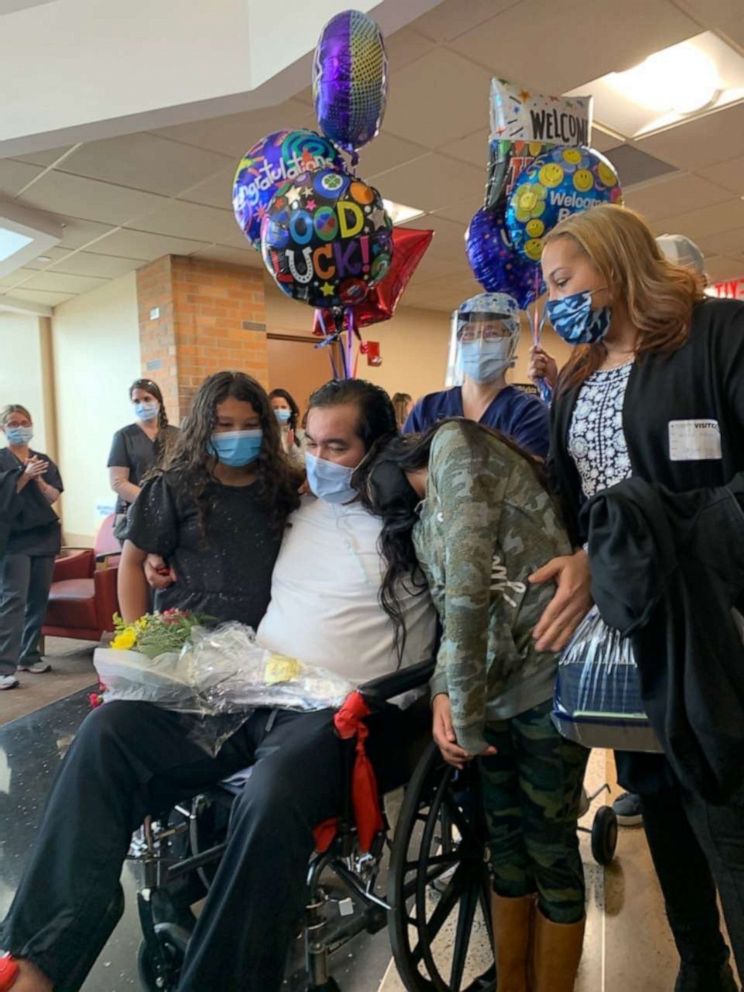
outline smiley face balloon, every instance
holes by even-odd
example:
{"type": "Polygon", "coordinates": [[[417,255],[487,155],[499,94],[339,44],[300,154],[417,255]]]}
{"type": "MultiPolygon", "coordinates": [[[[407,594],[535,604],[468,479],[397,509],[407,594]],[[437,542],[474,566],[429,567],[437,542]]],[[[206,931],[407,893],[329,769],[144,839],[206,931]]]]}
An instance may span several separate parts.
{"type": "Polygon", "coordinates": [[[589,148],[558,146],[544,152],[519,176],[509,197],[506,210],[506,225],[513,247],[523,256],[533,262],[540,260],[545,235],[565,217],[603,203],[622,203],[622,191],[617,173],[612,165],[604,156],[589,148]]]}

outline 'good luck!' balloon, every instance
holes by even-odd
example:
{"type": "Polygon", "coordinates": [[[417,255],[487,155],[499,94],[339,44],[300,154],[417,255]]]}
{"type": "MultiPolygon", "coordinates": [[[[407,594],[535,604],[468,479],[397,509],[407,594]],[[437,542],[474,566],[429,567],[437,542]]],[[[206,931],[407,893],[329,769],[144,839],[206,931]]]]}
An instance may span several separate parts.
{"type": "Polygon", "coordinates": [[[392,223],[384,208],[379,192],[362,181],[331,169],[302,174],[279,190],[262,225],[262,252],[265,265],[281,290],[287,295],[315,307],[348,307],[363,301],[371,288],[386,275],[392,259],[392,223]]]}
{"type": "Polygon", "coordinates": [[[280,186],[304,172],[329,167],[343,170],[344,165],[342,157],[330,141],[312,131],[300,129],[296,130],[281,130],[268,135],[252,146],[239,162],[234,179],[232,200],[236,221],[247,238],[256,249],[260,249],[260,227],[269,205],[280,186]]]}
{"type": "Polygon", "coordinates": [[[540,261],[544,236],[565,217],[603,203],[622,203],[622,193],[617,173],[611,163],[602,155],[590,148],[557,147],[537,158],[527,170],[520,175],[509,198],[506,213],[506,226],[514,248],[532,261],[540,261]]]}

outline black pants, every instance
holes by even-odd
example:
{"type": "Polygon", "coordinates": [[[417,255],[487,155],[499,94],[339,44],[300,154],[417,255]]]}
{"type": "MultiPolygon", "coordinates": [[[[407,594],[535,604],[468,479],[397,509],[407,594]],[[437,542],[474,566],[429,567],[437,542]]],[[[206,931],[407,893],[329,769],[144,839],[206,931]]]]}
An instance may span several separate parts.
{"type": "Polygon", "coordinates": [[[738,970],[744,976],[744,802],[741,797],[723,806],[713,806],[681,789],[663,756],[616,754],[619,780],[623,786],[641,794],[645,828],[653,861],[665,901],[666,911],[680,957],[686,963],[702,968],[719,966],[728,959],[728,950],[721,934],[716,895],[718,889],[738,970]]]}
{"type": "MultiPolygon", "coordinates": [[[[212,759],[188,737],[190,720],[146,703],[112,702],[88,715],[57,775],[29,861],[9,913],[0,928],[0,948],[30,959],[55,982],[60,981],[89,947],[97,926],[116,890],[132,832],[148,813],[159,813],[254,762],[256,766],[232,809],[227,848],[191,939],[179,987],[180,991],[275,992],[281,985],[287,952],[304,905],[306,864],[313,849],[313,827],[339,812],[342,774],[342,745],[333,732],[330,710],[303,714],[258,710],[212,759]]],[[[406,714],[391,708],[374,718],[368,748],[376,764],[376,740],[397,754],[401,731],[411,726],[406,714]]]]}
{"type": "Polygon", "coordinates": [[[41,660],[39,649],[41,629],[46,611],[54,565],[54,556],[32,556],[21,553],[8,553],[0,558],[0,676],[14,675],[19,662],[29,665],[41,660]]]}

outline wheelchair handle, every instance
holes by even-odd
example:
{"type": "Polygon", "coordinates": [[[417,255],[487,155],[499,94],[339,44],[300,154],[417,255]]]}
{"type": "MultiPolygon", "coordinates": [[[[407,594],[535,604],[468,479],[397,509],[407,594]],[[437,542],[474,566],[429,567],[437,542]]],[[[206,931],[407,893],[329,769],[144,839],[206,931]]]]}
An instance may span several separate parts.
{"type": "Polygon", "coordinates": [[[408,666],[395,672],[381,676],[359,686],[358,690],[369,702],[383,702],[409,691],[425,686],[429,681],[434,671],[437,659],[431,658],[414,665],[408,666]]]}

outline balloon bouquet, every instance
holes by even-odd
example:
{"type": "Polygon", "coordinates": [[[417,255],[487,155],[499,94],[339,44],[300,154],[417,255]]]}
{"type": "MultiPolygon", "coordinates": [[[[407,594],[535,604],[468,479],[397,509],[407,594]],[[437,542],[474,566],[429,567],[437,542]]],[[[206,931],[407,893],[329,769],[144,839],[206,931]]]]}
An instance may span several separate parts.
{"type": "MultiPolygon", "coordinates": [[[[598,204],[623,202],[618,176],[612,164],[591,146],[591,97],[565,98],[532,93],[503,80],[493,79],[491,86],[491,131],[485,204],[472,218],[465,237],[467,255],[474,275],[486,291],[508,293],[525,312],[533,304],[532,321],[534,345],[539,346],[541,333],[536,300],[545,290],[540,265],[544,237],[558,222],[573,213],[585,210],[598,204]]],[[[540,394],[547,403],[552,393],[546,383],[539,384],[540,394]]]]}
{"type": "MultiPolygon", "coordinates": [[[[321,134],[306,130],[281,130],[268,135],[255,144],[239,162],[233,185],[233,207],[236,219],[249,242],[261,252],[265,266],[283,293],[316,309],[314,332],[323,338],[318,347],[329,346],[332,369],[335,377],[354,377],[356,341],[362,354],[369,351],[361,339],[360,328],[392,317],[402,293],[431,240],[433,232],[394,228],[379,191],[355,175],[359,149],[378,135],[387,99],[387,59],[381,30],[366,14],[351,10],[336,15],[325,25],[315,52],[313,71],[313,97],[321,134]]],[[[380,364],[379,350],[369,347],[370,364],[380,364]]]]}

